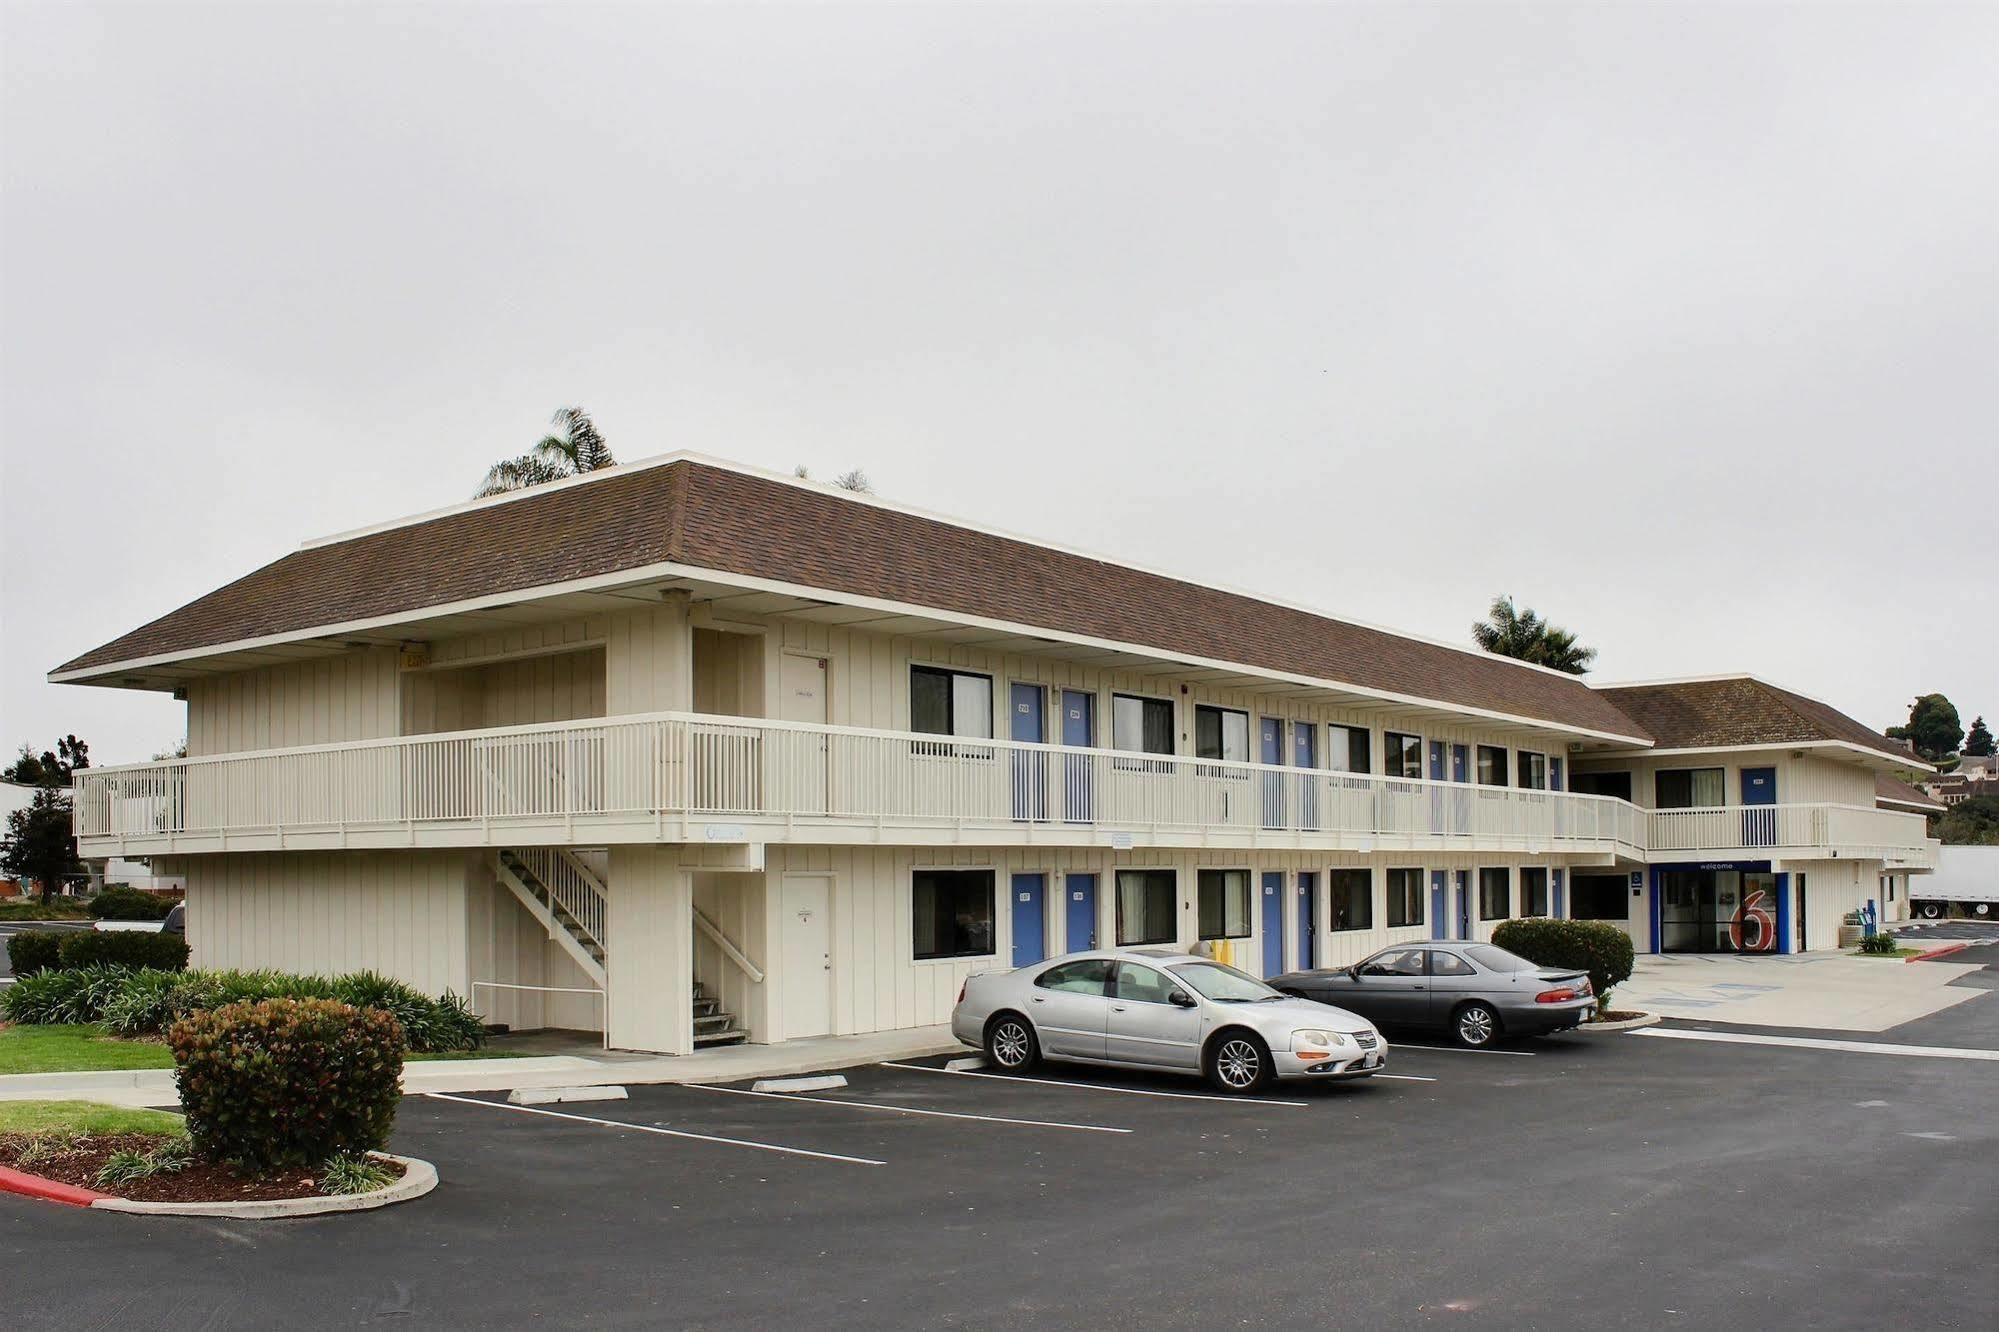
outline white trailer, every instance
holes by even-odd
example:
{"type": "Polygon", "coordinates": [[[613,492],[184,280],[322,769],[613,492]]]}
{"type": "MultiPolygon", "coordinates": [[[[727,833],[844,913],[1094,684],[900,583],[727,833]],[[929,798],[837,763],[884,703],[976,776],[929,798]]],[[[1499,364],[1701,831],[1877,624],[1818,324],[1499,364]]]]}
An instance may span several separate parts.
{"type": "Polygon", "coordinates": [[[1999,846],[1945,846],[1940,849],[1938,869],[1932,874],[1911,876],[1909,894],[1912,915],[1925,919],[1936,919],[1953,913],[1980,919],[1999,917],[1999,846]]]}

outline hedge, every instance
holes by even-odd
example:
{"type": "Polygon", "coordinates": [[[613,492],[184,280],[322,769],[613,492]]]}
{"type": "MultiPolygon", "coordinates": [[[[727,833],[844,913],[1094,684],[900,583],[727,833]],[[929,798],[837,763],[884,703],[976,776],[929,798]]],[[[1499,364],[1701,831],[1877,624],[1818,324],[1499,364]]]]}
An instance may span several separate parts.
{"type": "Polygon", "coordinates": [[[177,900],[118,885],[106,888],[88,903],[87,910],[95,919],[147,921],[163,920],[177,900]]]}
{"type": "Polygon", "coordinates": [[[1493,930],[1492,943],[1541,966],[1587,970],[1600,1009],[1607,1007],[1610,990],[1630,977],[1635,965],[1635,952],[1631,939],[1623,930],[1604,922],[1535,918],[1504,921],[1493,930]]]}
{"type": "Polygon", "coordinates": [[[257,1173],[302,1166],[316,1169],[334,1156],[382,1149],[388,1142],[400,1096],[403,1036],[399,1023],[387,1012],[320,999],[272,999],[226,1005],[179,1020],[167,1033],[176,1061],[175,1083],[195,1148],[203,1157],[257,1173]]]}
{"type": "Polygon", "coordinates": [[[144,968],[176,972],[185,970],[190,954],[189,946],[181,936],[141,931],[75,931],[61,938],[59,948],[60,965],[66,969],[98,965],[116,965],[135,969],[144,968]]]}
{"type": "Polygon", "coordinates": [[[66,932],[56,931],[30,931],[12,935],[8,941],[8,955],[12,974],[19,979],[59,966],[59,949],[66,932]]]}
{"type": "Polygon", "coordinates": [[[142,1036],[160,1033],[185,1016],[233,1004],[279,998],[333,1000],[388,1013],[398,1021],[407,1048],[424,1053],[472,1050],[484,1045],[485,1026],[460,998],[449,991],[435,1000],[398,981],[367,972],[328,977],[292,975],[273,971],[171,971],[100,965],[39,972],[0,990],[0,1016],[22,1024],[101,1023],[118,1035],[142,1036]]]}

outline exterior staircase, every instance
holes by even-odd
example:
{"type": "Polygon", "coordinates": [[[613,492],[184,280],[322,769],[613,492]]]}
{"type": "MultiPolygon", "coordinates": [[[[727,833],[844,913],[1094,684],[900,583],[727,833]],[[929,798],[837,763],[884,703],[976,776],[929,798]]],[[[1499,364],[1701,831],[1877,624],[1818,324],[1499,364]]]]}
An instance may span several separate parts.
{"type": "Polygon", "coordinates": [[[692,986],[693,1004],[694,1044],[698,1047],[735,1044],[743,1042],[749,1033],[738,1026],[734,1015],[722,1010],[719,999],[708,994],[705,986],[697,980],[692,986]]]}
{"type": "Polygon", "coordinates": [[[588,865],[571,852],[558,849],[502,849],[496,851],[493,862],[496,877],[601,988],[607,983],[606,892],[603,884],[588,865]]]}

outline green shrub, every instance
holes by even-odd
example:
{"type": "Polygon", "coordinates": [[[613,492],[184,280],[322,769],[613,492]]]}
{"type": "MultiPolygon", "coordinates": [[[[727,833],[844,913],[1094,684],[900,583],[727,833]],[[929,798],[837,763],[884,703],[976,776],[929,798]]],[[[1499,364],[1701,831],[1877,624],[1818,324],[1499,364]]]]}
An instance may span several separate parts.
{"type": "Polygon", "coordinates": [[[0,990],[0,1014],[12,1022],[27,1024],[57,1024],[94,1023],[101,1019],[106,1004],[116,997],[134,973],[125,967],[94,966],[85,968],[45,970],[0,990]]]}
{"type": "Polygon", "coordinates": [[[341,1154],[331,1158],[324,1164],[320,1181],[322,1193],[328,1195],[347,1195],[365,1193],[387,1186],[394,1178],[384,1166],[364,1155],[341,1154]]]}
{"type": "Polygon", "coordinates": [[[174,904],[174,899],[137,890],[124,886],[112,886],[105,889],[90,901],[87,908],[92,917],[97,919],[146,921],[163,920],[174,904]]]}
{"type": "Polygon", "coordinates": [[[96,1181],[100,1187],[111,1187],[164,1174],[178,1173],[188,1168],[193,1162],[193,1147],[189,1137],[180,1136],[166,1139],[150,1150],[124,1149],[111,1154],[97,1172],[96,1181]]]}
{"type": "Polygon", "coordinates": [[[316,1165],[338,1154],[372,1151],[386,1145],[399,1100],[403,1037],[396,1020],[386,1012],[316,999],[275,999],[227,1005],[179,1020],[167,1033],[176,1061],[175,1081],[196,1150],[204,1157],[260,1173],[288,1166],[316,1165]]]}
{"type": "Polygon", "coordinates": [[[186,968],[190,951],[189,946],[181,936],[142,931],[79,931],[68,933],[60,942],[60,959],[62,967],[73,968],[97,965],[117,965],[135,969],[148,968],[164,971],[180,971],[186,968]]]}
{"type": "Polygon", "coordinates": [[[1603,922],[1536,918],[1503,921],[1494,931],[1491,942],[1538,965],[1587,971],[1600,1009],[1607,1008],[1611,989],[1629,978],[1635,965],[1635,952],[1631,939],[1623,930],[1603,922]]]}
{"type": "Polygon", "coordinates": [[[1893,955],[1897,950],[1898,945],[1896,936],[1891,932],[1879,929],[1875,934],[1863,938],[1859,945],[1859,951],[1864,954],[1893,955]]]}
{"type": "Polygon", "coordinates": [[[64,931],[30,931],[12,935],[8,941],[8,956],[12,972],[17,979],[59,966],[59,949],[64,937],[64,931]]]}

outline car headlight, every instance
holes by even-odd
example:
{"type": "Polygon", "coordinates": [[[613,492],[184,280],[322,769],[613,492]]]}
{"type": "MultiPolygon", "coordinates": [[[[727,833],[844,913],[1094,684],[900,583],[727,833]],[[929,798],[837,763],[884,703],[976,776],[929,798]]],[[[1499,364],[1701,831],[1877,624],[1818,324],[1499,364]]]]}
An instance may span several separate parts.
{"type": "Polygon", "coordinates": [[[1339,1049],[1346,1045],[1348,1038],[1340,1033],[1317,1029],[1295,1030],[1292,1035],[1291,1047],[1293,1051],[1309,1049],[1317,1050],[1321,1049],[1328,1050],[1339,1049]]]}

